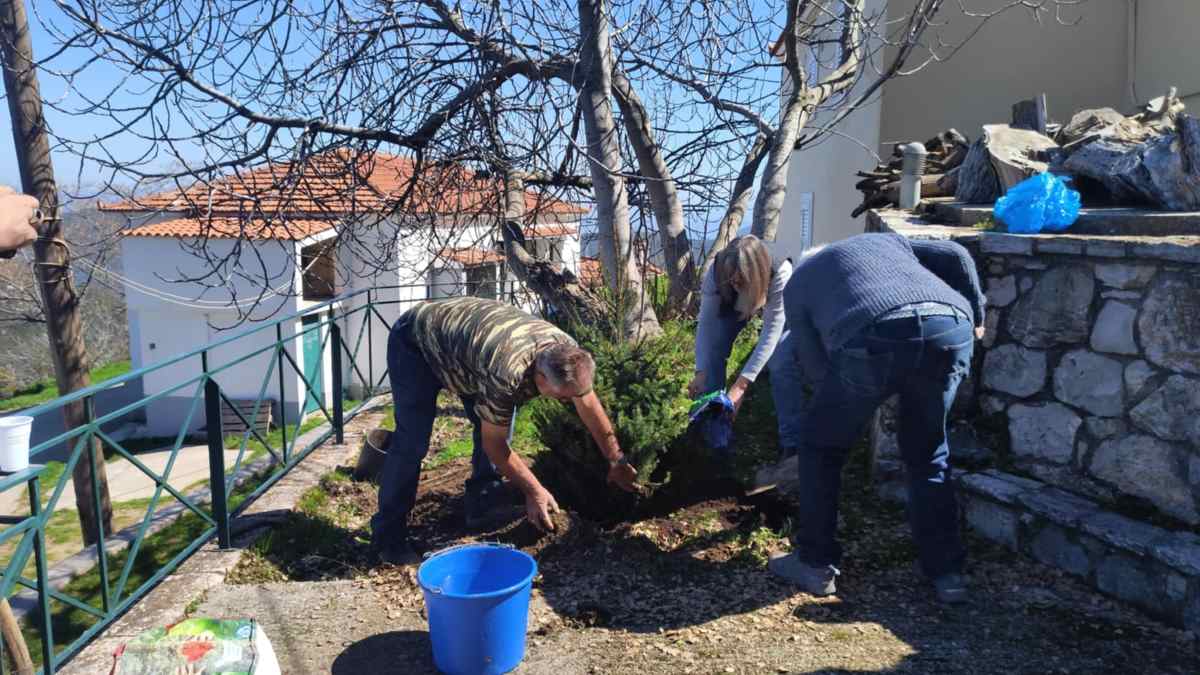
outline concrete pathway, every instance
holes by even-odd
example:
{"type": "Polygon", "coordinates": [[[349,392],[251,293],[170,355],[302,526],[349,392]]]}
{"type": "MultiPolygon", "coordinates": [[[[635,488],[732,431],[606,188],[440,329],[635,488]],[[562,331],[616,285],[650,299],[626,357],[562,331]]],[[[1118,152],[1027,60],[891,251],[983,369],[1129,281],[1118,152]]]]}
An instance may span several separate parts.
{"type": "MultiPolygon", "coordinates": [[[[107,462],[107,471],[111,501],[118,502],[152,497],[156,488],[156,481],[123,457],[107,462]]],[[[209,479],[208,447],[204,445],[182,446],[168,479],[168,484],[183,494],[188,487],[209,479]]],[[[13,489],[0,494],[0,515],[24,515],[28,513],[28,499],[23,490],[13,489]]],[[[134,456],[157,475],[162,475],[171,456],[170,447],[159,450],[140,453],[134,456]]],[[[64,491],[55,510],[76,510],[74,489],[69,485],[64,491]]],[[[237,449],[225,453],[226,468],[233,467],[238,455],[237,449]]],[[[174,499],[164,491],[163,503],[168,503],[174,499]]]]}

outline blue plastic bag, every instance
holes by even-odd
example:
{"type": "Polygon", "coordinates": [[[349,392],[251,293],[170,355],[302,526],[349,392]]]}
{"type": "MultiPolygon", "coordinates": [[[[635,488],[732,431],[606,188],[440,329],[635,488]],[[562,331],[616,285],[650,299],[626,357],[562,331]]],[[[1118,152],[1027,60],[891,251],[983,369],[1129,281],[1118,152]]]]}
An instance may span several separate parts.
{"type": "Polygon", "coordinates": [[[1044,231],[1055,232],[1066,230],[1077,219],[1080,207],[1080,194],[1067,185],[1068,180],[1047,172],[1043,172],[1030,177],[1012,187],[1006,194],[998,199],[993,210],[995,218],[1005,224],[1009,233],[1033,234],[1044,231]]]}
{"type": "Polygon", "coordinates": [[[694,424],[699,424],[699,428],[706,444],[713,450],[723,450],[728,448],[731,442],[733,433],[733,403],[724,390],[719,390],[702,396],[693,403],[689,412],[689,421],[694,424]]]}

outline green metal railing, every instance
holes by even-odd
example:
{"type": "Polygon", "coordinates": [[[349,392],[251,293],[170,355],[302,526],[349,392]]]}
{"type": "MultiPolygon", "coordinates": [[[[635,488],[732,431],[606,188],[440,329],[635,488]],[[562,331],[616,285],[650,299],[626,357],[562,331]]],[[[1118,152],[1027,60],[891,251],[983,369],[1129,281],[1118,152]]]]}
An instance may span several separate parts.
{"type": "MultiPolygon", "coordinates": [[[[27,635],[37,638],[42,673],[52,674],[215,535],[222,549],[231,546],[231,520],[331,436],[342,443],[345,423],[364,410],[373,396],[387,391],[387,364],[377,364],[373,354],[376,334],[385,339],[390,326],[379,310],[382,306],[412,304],[420,300],[382,299],[415,287],[374,287],[338,297],[98,385],[84,389],[21,413],[36,418],[60,413],[67,404],[84,401],[88,422],[31,448],[33,461],[64,443],[71,448],[60,477],[53,486],[41,486],[41,468],[0,478],[0,491],[28,485],[29,514],[0,520],[0,546],[20,540],[3,569],[0,597],[8,597],[21,588],[36,594],[37,607],[25,615],[27,635]],[[46,530],[79,461],[95,462],[99,451],[111,453],[113,462],[127,461],[154,483],[154,491],[138,523],[120,533],[125,550],[109,550],[116,532],[96,531],[94,574],[98,574],[97,587],[71,582],[59,590],[51,586],[48,570],[46,530]],[[130,419],[158,400],[180,395],[191,398],[188,411],[173,440],[164,469],[157,473],[140,460],[127,441],[117,441],[108,430],[114,421],[130,419]],[[92,402],[98,392],[169,368],[194,365],[197,373],[116,410],[96,416],[92,402]],[[202,413],[209,461],[207,490],[188,491],[170,483],[177,458],[186,450],[198,451],[188,443],[198,415],[202,413]],[[267,355],[271,358],[248,416],[235,406],[218,380],[240,364],[267,355]],[[305,335],[321,330],[321,354],[331,359],[331,400],[328,404],[289,350],[300,351],[305,335]],[[312,415],[328,426],[300,448],[304,419],[289,420],[288,404],[297,402],[301,418],[309,396],[320,404],[312,415]],[[278,440],[258,429],[260,407],[279,403],[278,440]],[[216,352],[226,353],[265,331],[274,331],[274,341],[217,363],[216,352]],[[362,385],[361,402],[346,411],[343,380],[346,371],[362,385]],[[236,440],[226,435],[222,422],[222,403],[247,426],[236,440]],[[288,369],[298,377],[304,391],[288,394],[288,369]],[[164,533],[173,527],[185,533],[164,544],[164,533]],[[226,453],[235,441],[238,456],[227,468],[226,453]],[[358,334],[351,345],[343,334],[355,325],[358,334]],[[162,516],[171,499],[176,501],[175,516],[162,516]],[[25,571],[32,554],[35,562],[32,578],[25,571]],[[43,505],[41,487],[50,494],[43,505]],[[318,321],[301,322],[316,315],[318,321]]],[[[93,471],[91,490],[99,514],[99,486],[93,471]]],[[[6,658],[0,652],[0,672],[6,672],[6,658]]]]}

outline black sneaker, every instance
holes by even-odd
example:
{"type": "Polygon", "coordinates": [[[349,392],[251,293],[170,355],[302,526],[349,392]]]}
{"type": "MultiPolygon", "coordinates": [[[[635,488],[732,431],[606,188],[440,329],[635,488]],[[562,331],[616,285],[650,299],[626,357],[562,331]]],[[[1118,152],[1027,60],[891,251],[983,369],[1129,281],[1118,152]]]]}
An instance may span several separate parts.
{"type": "Polygon", "coordinates": [[[386,547],[372,547],[372,552],[379,563],[398,566],[405,566],[418,564],[423,561],[423,555],[416,550],[408,539],[402,539],[399,543],[386,547]]]}
{"type": "Polygon", "coordinates": [[[498,525],[514,520],[521,515],[523,508],[515,503],[513,492],[501,481],[492,481],[479,486],[468,486],[465,493],[465,501],[466,523],[468,528],[475,529],[498,525]]]}

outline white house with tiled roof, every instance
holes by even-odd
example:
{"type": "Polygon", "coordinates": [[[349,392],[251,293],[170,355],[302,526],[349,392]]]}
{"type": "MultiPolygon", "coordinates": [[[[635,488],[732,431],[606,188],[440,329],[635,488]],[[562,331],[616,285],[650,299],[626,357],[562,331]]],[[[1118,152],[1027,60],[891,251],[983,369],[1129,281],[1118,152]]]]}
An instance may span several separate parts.
{"type": "MultiPolygon", "coordinates": [[[[357,369],[344,358],[343,381],[353,395],[360,391],[370,363],[378,380],[386,359],[387,326],[418,300],[464,294],[507,299],[535,309],[505,266],[496,225],[499,213],[493,184],[458,168],[429,171],[429,178],[413,181],[411,159],[375,153],[366,160],[332,152],[301,164],[274,164],[224,177],[206,184],[101,206],[102,210],[126,214],[130,224],[121,237],[131,356],[135,368],[162,362],[211,342],[332,300],[331,311],[353,317],[340,323],[347,344],[359,346],[357,369]],[[367,294],[346,295],[369,288],[378,313],[371,331],[361,330],[367,294]]],[[[527,192],[525,236],[530,251],[579,273],[581,220],[587,209],[527,192]]],[[[147,396],[162,394],[147,411],[148,435],[173,434],[188,416],[194,392],[171,389],[200,372],[200,360],[194,357],[146,375],[143,385],[147,396]]],[[[332,402],[330,349],[326,334],[289,323],[280,327],[291,359],[310,382],[320,382],[320,398],[332,402]]],[[[226,395],[235,400],[256,400],[270,374],[270,350],[215,375],[226,395]]],[[[317,409],[317,401],[289,365],[283,376],[283,407],[278,407],[280,385],[275,380],[266,384],[276,421],[283,412],[290,422],[317,409]]],[[[275,330],[263,330],[209,355],[210,364],[226,363],[275,342],[275,330]]],[[[198,414],[191,425],[198,430],[204,416],[198,414]]]]}

